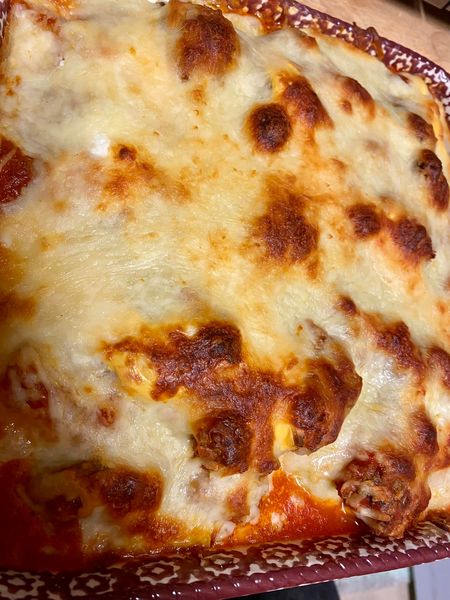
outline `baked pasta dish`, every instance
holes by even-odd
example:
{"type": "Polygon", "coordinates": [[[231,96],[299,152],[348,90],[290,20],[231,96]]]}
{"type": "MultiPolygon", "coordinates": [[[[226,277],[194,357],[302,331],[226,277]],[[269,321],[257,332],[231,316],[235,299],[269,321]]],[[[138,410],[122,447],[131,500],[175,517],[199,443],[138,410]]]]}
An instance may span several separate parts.
{"type": "Polygon", "coordinates": [[[381,536],[400,537],[420,519],[444,518],[450,503],[450,223],[449,214],[450,138],[444,112],[421,78],[393,73],[378,60],[344,42],[318,33],[271,27],[242,11],[174,0],[165,5],[140,0],[12,0],[5,29],[0,64],[0,564],[11,568],[66,569],[119,557],[192,548],[217,548],[373,530],[381,536]]]}

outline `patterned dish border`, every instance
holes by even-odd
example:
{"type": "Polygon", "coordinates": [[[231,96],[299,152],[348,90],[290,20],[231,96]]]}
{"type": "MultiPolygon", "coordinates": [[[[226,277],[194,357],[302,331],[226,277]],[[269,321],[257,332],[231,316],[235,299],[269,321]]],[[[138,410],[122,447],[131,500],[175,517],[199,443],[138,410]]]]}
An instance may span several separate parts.
{"type": "Polygon", "coordinates": [[[27,573],[12,571],[0,571],[0,597],[9,600],[68,600],[75,597],[82,599],[100,598],[104,600],[166,600],[180,598],[184,600],[217,600],[352,576],[384,571],[432,561],[450,556],[450,534],[431,523],[426,522],[409,531],[402,540],[388,540],[369,535],[358,537],[337,536],[317,541],[304,540],[297,543],[269,544],[231,551],[159,557],[135,558],[108,568],[86,573],[27,573]]]}
{"type": "MultiPolygon", "coordinates": [[[[433,523],[425,522],[412,529],[400,540],[386,540],[369,534],[362,536],[339,536],[315,541],[305,540],[294,543],[268,544],[233,550],[130,559],[119,564],[93,572],[77,573],[28,573],[9,570],[0,572],[0,597],[6,600],[67,600],[71,598],[101,598],[105,600],[166,600],[180,598],[187,600],[218,600],[334,579],[394,569],[450,557],[450,533],[433,523]]],[[[379,36],[373,28],[365,30],[310,8],[294,0],[228,0],[228,8],[244,10],[280,24],[285,23],[296,28],[316,28],[328,35],[341,38],[382,60],[390,68],[399,72],[404,71],[422,76],[434,94],[442,102],[450,123],[450,75],[437,65],[409,49],[379,36]]],[[[0,39],[6,19],[9,0],[0,0],[0,39]]]]}
{"type": "Polygon", "coordinates": [[[288,25],[297,28],[310,28],[318,30],[327,35],[343,39],[360,49],[378,58],[393,71],[400,72],[406,72],[420,76],[425,80],[433,94],[443,104],[447,119],[450,125],[450,75],[443,68],[412,50],[379,35],[373,27],[366,29],[361,28],[355,23],[351,24],[310,7],[295,0],[225,0],[227,6],[231,9],[241,9],[245,6],[244,11],[261,17],[271,22],[288,25]]]}

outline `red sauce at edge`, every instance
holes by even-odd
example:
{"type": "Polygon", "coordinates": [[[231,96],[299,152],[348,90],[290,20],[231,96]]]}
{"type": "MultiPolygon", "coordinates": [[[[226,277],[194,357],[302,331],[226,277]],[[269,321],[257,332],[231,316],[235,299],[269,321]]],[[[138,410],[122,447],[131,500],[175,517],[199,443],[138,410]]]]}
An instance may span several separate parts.
{"type": "Polygon", "coordinates": [[[318,500],[297,484],[294,478],[280,471],[273,475],[273,489],[262,501],[260,507],[260,518],[256,524],[238,526],[233,533],[226,541],[224,545],[228,547],[241,544],[260,543],[307,538],[315,539],[329,536],[345,534],[355,534],[365,532],[367,527],[356,521],[354,516],[344,510],[341,504],[318,500]]]}
{"type": "MultiPolygon", "coordinates": [[[[15,569],[63,571],[68,570],[83,570],[94,565],[106,565],[120,556],[83,556],[81,532],[78,519],[59,521],[56,515],[32,504],[26,493],[30,476],[30,465],[24,460],[14,460],[0,466],[0,565],[15,569]]],[[[225,548],[243,544],[273,542],[309,538],[315,539],[332,535],[360,533],[365,531],[365,527],[357,522],[354,517],[344,511],[339,504],[318,501],[297,484],[294,478],[279,471],[273,475],[273,490],[261,501],[259,521],[255,524],[238,526],[233,533],[220,547],[225,548]]]]}

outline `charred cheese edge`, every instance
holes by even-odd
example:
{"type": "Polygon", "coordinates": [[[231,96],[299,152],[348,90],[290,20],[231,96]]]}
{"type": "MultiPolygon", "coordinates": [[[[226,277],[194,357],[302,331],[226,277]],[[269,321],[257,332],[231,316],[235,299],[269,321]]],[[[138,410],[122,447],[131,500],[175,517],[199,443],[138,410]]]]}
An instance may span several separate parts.
{"type": "Polygon", "coordinates": [[[164,6],[138,0],[14,0],[11,7],[0,59],[0,490],[0,563],[27,568],[65,567],[88,558],[167,550],[187,546],[216,546],[354,531],[354,516],[384,536],[400,536],[429,510],[445,512],[450,503],[448,474],[450,429],[450,316],[449,132],[442,109],[419,78],[394,74],[375,59],[336,39],[287,29],[267,33],[257,20],[175,0],[164,6]]]}

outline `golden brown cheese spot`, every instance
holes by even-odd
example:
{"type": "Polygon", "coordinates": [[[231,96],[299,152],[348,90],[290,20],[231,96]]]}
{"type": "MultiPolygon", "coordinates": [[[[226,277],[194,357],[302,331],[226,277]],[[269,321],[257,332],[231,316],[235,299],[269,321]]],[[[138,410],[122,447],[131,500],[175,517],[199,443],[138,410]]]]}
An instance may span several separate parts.
{"type": "Polygon", "coordinates": [[[217,75],[223,75],[229,71],[238,55],[240,47],[238,37],[231,22],[226,19],[221,12],[207,7],[182,3],[177,1],[172,1],[169,5],[169,26],[182,30],[176,44],[175,55],[179,75],[182,80],[189,80],[194,74],[217,75]]]}
{"type": "Polygon", "coordinates": [[[429,198],[431,205],[435,207],[438,211],[443,211],[447,209],[449,202],[450,192],[448,183],[443,172],[442,163],[435,153],[428,149],[423,149],[420,153],[415,166],[425,179],[429,192],[429,198]]]}
{"type": "Polygon", "coordinates": [[[36,13],[35,20],[41,29],[44,29],[53,33],[57,33],[59,29],[58,21],[55,17],[51,17],[47,15],[40,13],[36,13]]]}
{"type": "Polygon", "coordinates": [[[68,211],[69,207],[69,205],[66,201],[62,200],[55,200],[57,201],[53,202],[51,206],[54,211],[58,214],[62,214],[68,211]]]}
{"type": "Polygon", "coordinates": [[[339,364],[334,365],[328,360],[322,359],[310,362],[311,374],[307,377],[304,389],[299,393],[291,397],[290,404],[290,420],[295,429],[295,443],[298,448],[306,448],[312,452],[335,440],[340,430],[346,414],[356,401],[359,396],[362,385],[362,380],[356,373],[350,360],[343,357],[339,364]]]}
{"type": "MultiPolygon", "coordinates": [[[[340,76],[339,79],[344,95],[342,102],[348,102],[353,110],[354,105],[360,106],[364,108],[372,119],[375,114],[375,103],[369,92],[357,81],[351,77],[340,76]]],[[[351,110],[346,112],[352,112],[351,110]]]]}
{"type": "Polygon", "coordinates": [[[294,119],[300,121],[301,125],[307,129],[312,130],[318,127],[332,127],[333,123],[331,119],[316,93],[307,79],[299,75],[294,78],[284,78],[285,88],[282,96],[282,100],[285,104],[289,114],[294,119]]]}
{"type": "Polygon", "coordinates": [[[348,316],[354,316],[359,312],[353,300],[346,296],[341,296],[338,302],[337,306],[338,310],[339,310],[348,316]]]}
{"type": "Polygon", "coordinates": [[[446,315],[448,311],[448,306],[445,302],[438,300],[436,304],[437,309],[440,313],[442,315],[446,315]]]}
{"type": "Polygon", "coordinates": [[[319,50],[318,44],[315,38],[301,31],[294,30],[297,39],[303,47],[309,51],[314,51],[319,50]]]}
{"type": "Polygon", "coordinates": [[[443,385],[450,389],[450,354],[443,349],[438,347],[433,347],[429,352],[429,361],[432,367],[437,370],[441,373],[443,385]]]}
{"type": "Polygon", "coordinates": [[[206,105],[205,90],[205,89],[201,87],[197,87],[192,90],[190,94],[192,99],[196,104],[201,105],[206,105]]]}
{"type": "Polygon", "coordinates": [[[412,437],[412,449],[417,453],[428,456],[435,456],[439,448],[437,440],[437,432],[435,427],[423,409],[419,409],[410,417],[410,429],[412,437]]]}
{"type": "Polygon", "coordinates": [[[109,406],[105,406],[107,407],[102,407],[98,409],[97,414],[98,423],[105,427],[111,427],[115,423],[116,417],[116,412],[114,408],[109,406]]]}
{"type": "Polygon", "coordinates": [[[332,158],[331,160],[330,158],[331,168],[339,175],[344,174],[348,169],[348,165],[344,162],[341,160],[336,158],[332,158]]]}
{"type": "Polygon", "coordinates": [[[31,157],[24,155],[18,147],[10,141],[0,137],[0,205],[8,203],[18,198],[24,188],[28,186],[32,179],[33,173],[33,160],[31,157]]]}
{"type": "Polygon", "coordinates": [[[253,236],[263,242],[266,255],[277,262],[284,262],[290,264],[303,261],[318,248],[318,230],[308,222],[303,214],[303,198],[283,191],[278,199],[274,198],[269,204],[267,212],[258,218],[254,227],[253,236]]]}
{"type": "Polygon", "coordinates": [[[356,459],[349,463],[337,479],[338,490],[346,506],[354,510],[356,515],[370,525],[376,533],[393,537],[401,537],[407,528],[413,525],[428,504],[431,495],[427,483],[421,480],[412,461],[399,450],[388,449],[387,451],[367,454],[365,458],[356,459]]]}
{"type": "Polygon", "coordinates": [[[14,77],[8,77],[0,72],[0,81],[3,85],[7,96],[14,96],[16,93],[16,89],[21,83],[22,79],[18,74],[14,77]]]}
{"type": "MultiPolygon", "coordinates": [[[[115,160],[114,165],[106,174],[106,179],[103,184],[104,195],[103,200],[98,206],[98,210],[106,210],[113,200],[122,202],[135,201],[139,194],[143,190],[156,193],[164,193],[164,197],[168,199],[182,202],[190,198],[190,191],[181,180],[174,179],[160,167],[156,166],[149,157],[141,157],[135,147],[121,144],[112,151],[115,160]]],[[[97,165],[93,169],[93,178],[97,178],[97,165]]]]}
{"type": "Polygon", "coordinates": [[[435,143],[436,141],[433,128],[431,124],[426,121],[420,116],[414,113],[409,113],[407,119],[408,127],[409,129],[417,139],[419,141],[423,143],[435,143]]]}
{"type": "Polygon", "coordinates": [[[306,267],[306,271],[308,278],[312,281],[316,280],[320,277],[322,270],[322,264],[319,256],[314,256],[308,263],[306,267]]]}
{"type": "Polygon", "coordinates": [[[134,162],[137,157],[137,152],[136,148],[125,145],[121,145],[116,149],[115,154],[118,159],[122,161],[127,161],[134,162]]]}
{"type": "Polygon", "coordinates": [[[247,516],[249,512],[248,499],[248,491],[245,485],[243,485],[232,491],[227,498],[226,504],[230,515],[230,518],[233,522],[238,523],[243,520],[247,516]]]}
{"type": "Polygon", "coordinates": [[[347,211],[349,217],[352,224],[353,230],[356,236],[363,239],[371,237],[377,234],[381,230],[382,224],[381,220],[376,210],[373,206],[366,204],[357,204],[350,207],[347,211]]]}
{"type": "Polygon", "coordinates": [[[342,100],[340,104],[342,110],[348,114],[352,114],[353,112],[352,104],[347,100],[342,100]]]}
{"type": "Polygon", "coordinates": [[[6,296],[22,280],[23,274],[23,261],[19,255],[4,245],[0,244],[0,271],[1,275],[0,280],[0,296],[6,296]]]}
{"type": "Polygon", "coordinates": [[[250,455],[252,439],[253,435],[242,414],[225,411],[212,416],[207,416],[194,424],[195,454],[200,457],[207,468],[214,470],[224,467],[226,474],[245,472],[249,466],[248,462],[250,455]]]}
{"type": "Polygon", "coordinates": [[[414,264],[424,260],[429,260],[435,257],[435,253],[432,246],[432,242],[424,226],[414,220],[405,217],[397,221],[390,221],[389,227],[393,241],[400,249],[404,257],[414,264]]]}
{"type": "Polygon", "coordinates": [[[381,156],[386,157],[385,147],[375,140],[371,139],[370,139],[366,141],[366,146],[368,150],[371,154],[373,154],[381,156]]]}
{"type": "Polygon", "coordinates": [[[416,347],[411,338],[409,330],[406,324],[402,322],[397,322],[389,325],[375,325],[375,338],[377,346],[393,358],[396,364],[399,369],[412,369],[418,371],[422,371],[423,363],[419,349],[416,347]]]}
{"type": "Polygon", "coordinates": [[[101,499],[104,504],[112,514],[121,517],[125,516],[132,512],[143,511],[154,511],[158,509],[162,500],[163,483],[161,475],[156,472],[138,472],[125,467],[117,467],[113,469],[101,469],[90,477],[90,483],[98,487],[101,499]]]}
{"type": "MultiPolygon", "coordinates": [[[[126,170],[118,169],[113,170],[108,180],[105,185],[105,191],[110,195],[120,198],[126,198],[132,195],[133,186],[142,185],[150,187],[154,184],[157,176],[156,170],[152,164],[143,161],[138,164],[129,165],[126,170]]],[[[121,158],[121,160],[133,162],[131,158],[121,158]]]]}
{"type": "Polygon", "coordinates": [[[32,298],[27,298],[19,296],[15,292],[11,292],[3,296],[0,293],[0,325],[4,323],[7,324],[13,319],[21,319],[26,320],[32,318],[36,311],[36,301],[32,298]]]}
{"type": "Polygon", "coordinates": [[[289,118],[284,108],[280,104],[272,103],[260,106],[254,109],[249,116],[247,121],[247,125],[250,136],[257,150],[261,152],[277,152],[285,145],[289,138],[291,133],[291,126],[289,118]]]}

